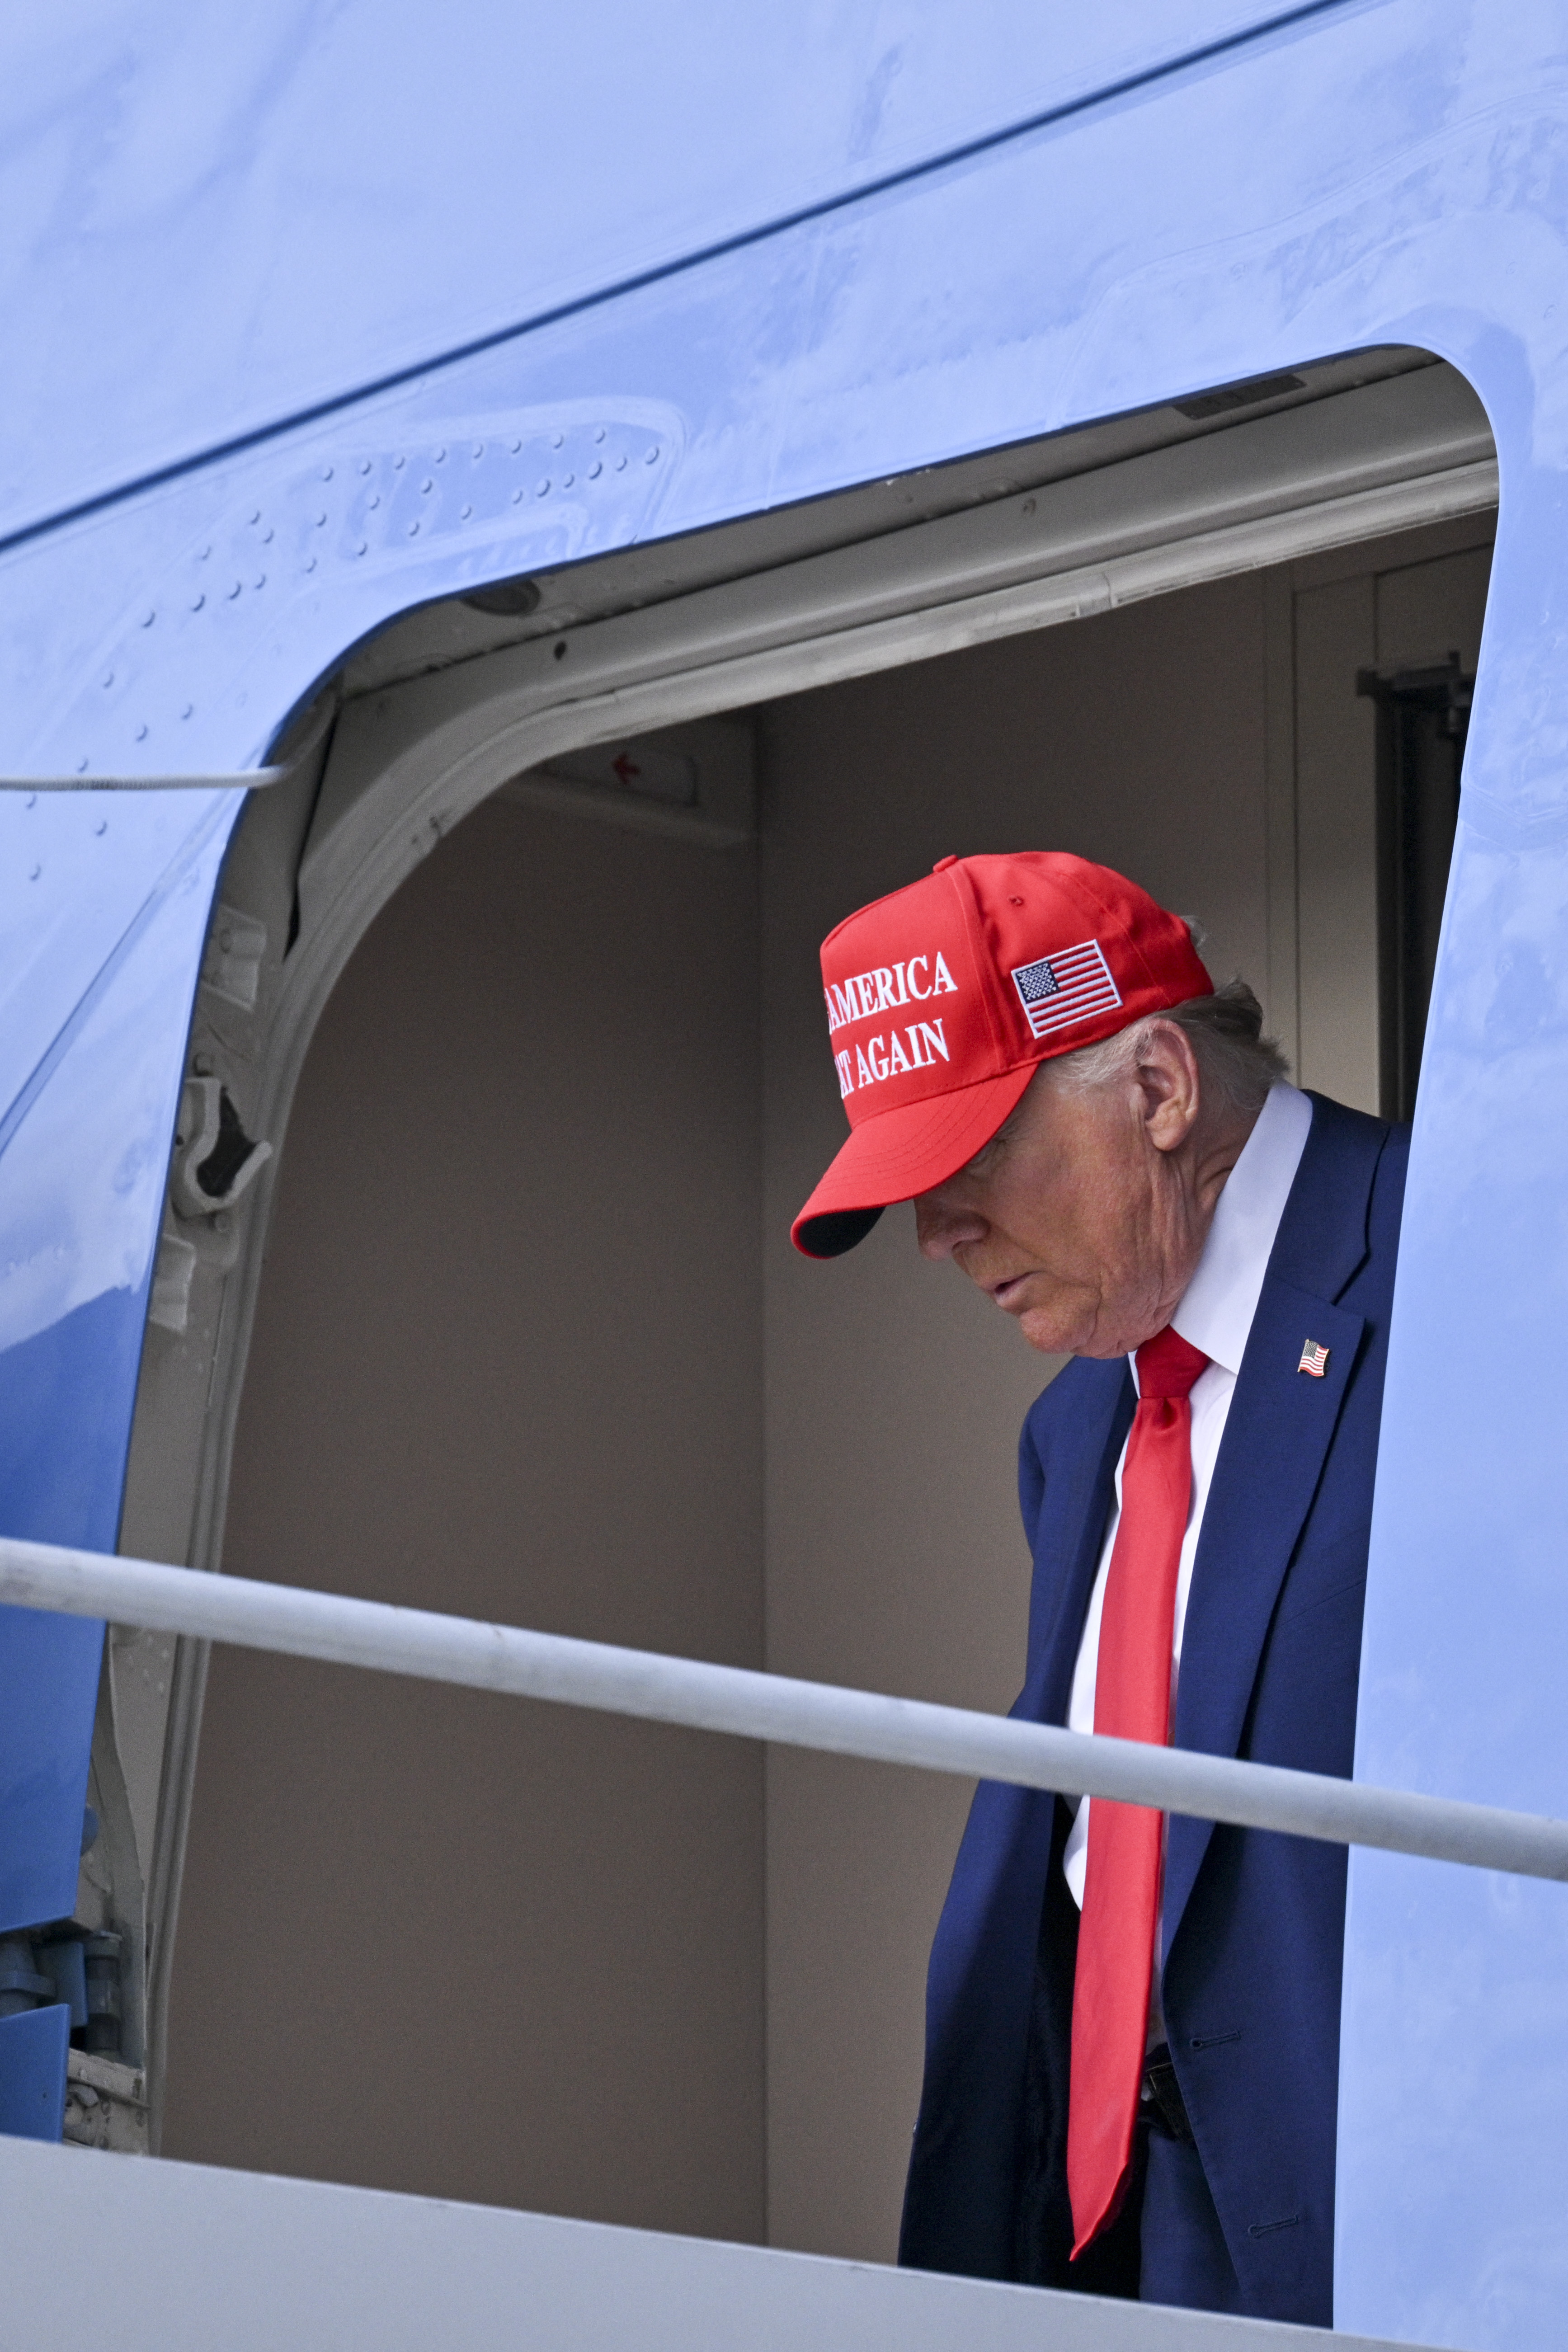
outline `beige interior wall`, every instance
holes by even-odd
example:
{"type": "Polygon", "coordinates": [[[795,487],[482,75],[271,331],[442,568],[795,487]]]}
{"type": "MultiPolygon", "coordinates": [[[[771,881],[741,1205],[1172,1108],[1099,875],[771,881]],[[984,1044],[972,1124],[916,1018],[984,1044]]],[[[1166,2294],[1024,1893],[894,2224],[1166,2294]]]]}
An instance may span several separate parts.
{"type": "Polygon", "coordinates": [[[1301,1082],[1361,1108],[1379,1108],[1376,897],[1375,713],[1373,702],[1355,692],[1361,669],[1440,662],[1455,649],[1472,675],[1479,654],[1491,555],[1492,519],[1482,517],[1384,541],[1374,551],[1347,550],[1293,567],[1300,1034],[1299,1055],[1301,1082]]]}
{"type": "MultiPolygon", "coordinates": [[[[756,862],[492,803],[446,841],[374,924],[324,1012],[292,1115],[238,1433],[225,1563],[233,1570],[746,1664],[761,1660],[756,862]]],[[[763,2232],[762,1759],[742,1742],[224,1650],[213,1658],[172,1998],[167,2154],[746,2239],[763,2232]]]]}
{"type": "MultiPolygon", "coordinates": [[[[1479,622],[1487,557],[1474,525],[1213,586],[781,703],[755,715],[763,799],[761,860],[493,803],[447,840],[373,928],[325,1013],[291,1121],[242,1414],[226,1558],[233,1569],[993,1709],[1009,1705],[1020,1676],[1028,1573],[1013,1486],[1017,1425],[1050,1370],[954,1271],[919,1261],[906,1208],[837,1265],[800,1260],[786,1225],[844,1133],[820,1008],[816,943],[843,913],[955,851],[1047,845],[1112,863],[1208,927],[1211,968],[1252,978],[1317,1085],[1375,1103],[1372,709],[1353,695],[1356,666],[1447,647],[1458,605],[1479,622]]],[[[890,2257],[920,2074],[924,1963],[969,1791],[940,1779],[220,1653],[204,1731],[172,2020],[168,2152],[880,2259],[890,2257]]]]}

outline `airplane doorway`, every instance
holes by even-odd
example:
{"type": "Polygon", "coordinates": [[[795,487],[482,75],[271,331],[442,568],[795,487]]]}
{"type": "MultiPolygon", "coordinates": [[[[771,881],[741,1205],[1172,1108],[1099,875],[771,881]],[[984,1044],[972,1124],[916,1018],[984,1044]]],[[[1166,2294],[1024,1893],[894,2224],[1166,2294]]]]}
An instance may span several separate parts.
{"type": "MultiPolygon", "coordinates": [[[[1028,1577],[1013,1492],[1016,1426],[1050,1366],[994,1328],[960,1278],[918,1261],[900,1212],[837,1267],[799,1260],[785,1231],[842,1130],[817,991],[816,943],[834,921],[955,849],[1057,845],[1121,866],[1205,927],[1211,970],[1249,977],[1302,1082],[1373,1110],[1388,1084],[1385,842],[1377,705],[1357,684],[1476,663],[1490,557],[1496,478],[1484,417],[1453,372],[1398,352],[1307,369],[1278,412],[1139,417],[562,572],[503,614],[455,603],[412,614],[353,656],[307,720],[297,787],[258,798],[225,871],[226,908],[262,941],[244,1011],[226,965],[198,1000],[192,1055],[222,1069],[247,1132],[274,1141],[247,1232],[181,1234],[185,1292],[148,1334],[122,1545],[247,1572],[998,1710],[1016,1690],[1028,1577]]],[[[154,1822],[152,2035],[168,2154],[879,2259],[890,2254],[918,2079],[924,1957],[967,1800],[958,1784],[637,1725],[216,1653],[198,1754],[199,1661],[157,1718],[118,1717],[153,1767],[132,1809],[154,1822]],[[179,1938],[169,1933],[189,1801],[179,1938]]]]}
{"type": "MultiPolygon", "coordinates": [[[[1011,1489],[1016,1424],[1049,1367],[990,1328],[960,1283],[918,1264],[898,1213],[838,1267],[795,1260],[784,1229],[837,1135],[814,968],[816,940],[840,914],[958,848],[1057,845],[1118,865],[1205,925],[1213,970],[1251,977],[1304,1080],[1368,1108],[1385,1099],[1387,712],[1416,734],[1401,681],[1477,654],[1490,530],[1484,518],[1327,556],[757,708],[732,724],[759,810],[753,835],[722,845],[570,811],[571,773],[537,773],[479,810],[420,867],[370,931],[325,1010],[295,1103],[237,1445],[226,1557],[234,1569],[995,1709],[1010,1704],[1020,1659],[1027,1571],[1011,1489]]],[[[196,1788],[170,2031],[167,2153],[888,2259],[918,2077],[923,1958],[966,1801],[956,1784],[227,1652],[215,1658],[196,1788]]],[[[677,780],[711,750],[678,729],[655,747],[677,780]]]]}

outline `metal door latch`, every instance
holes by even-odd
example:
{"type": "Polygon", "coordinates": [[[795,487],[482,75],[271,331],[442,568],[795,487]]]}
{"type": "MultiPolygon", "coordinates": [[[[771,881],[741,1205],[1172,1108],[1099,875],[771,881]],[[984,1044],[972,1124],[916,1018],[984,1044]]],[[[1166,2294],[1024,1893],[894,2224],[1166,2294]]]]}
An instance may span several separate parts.
{"type": "Polygon", "coordinates": [[[246,1192],[272,1153],[270,1143],[248,1138],[226,1087],[216,1076],[187,1079],[183,1093],[175,1154],[173,1191],[175,1206],[184,1215],[206,1217],[229,1208],[246,1192]]]}
{"type": "Polygon", "coordinates": [[[200,983],[216,995],[247,1011],[254,1011],[258,1001],[261,966],[268,941],[267,927],[258,919],[225,904],[219,904],[214,913],[203,961],[200,983]]]}

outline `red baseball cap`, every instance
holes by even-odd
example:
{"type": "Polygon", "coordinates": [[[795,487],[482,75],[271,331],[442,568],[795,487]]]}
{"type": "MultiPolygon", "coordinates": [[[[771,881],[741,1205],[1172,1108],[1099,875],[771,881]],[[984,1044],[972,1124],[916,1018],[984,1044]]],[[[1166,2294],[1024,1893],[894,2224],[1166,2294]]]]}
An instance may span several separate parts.
{"type": "Polygon", "coordinates": [[[887,1206],[944,1183],[984,1145],[1011,1113],[1041,1062],[1105,1039],[1140,1018],[1214,991],[1185,924],[1115,871],[1059,852],[943,857],[930,876],[847,917],[822,944],[822,967],[834,1060],[852,1132],[791,1228],[802,1254],[826,1259],[855,1246],[887,1206]]]}

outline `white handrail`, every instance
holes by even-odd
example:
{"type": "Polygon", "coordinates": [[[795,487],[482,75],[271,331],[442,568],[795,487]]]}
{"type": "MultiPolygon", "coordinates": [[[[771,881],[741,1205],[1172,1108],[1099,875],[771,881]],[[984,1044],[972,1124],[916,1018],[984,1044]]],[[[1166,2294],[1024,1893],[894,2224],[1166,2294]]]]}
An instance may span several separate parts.
{"type": "Polygon", "coordinates": [[[0,1601],[353,1665],[934,1770],[1142,1804],[1197,1818],[1391,1850],[1545,1879],[1568,1879],[1568,1822],[1135,1742],[1078,1734],[1011,1718],[339,1596],[13,1539],[0,1539],[0,1601]]]}
{"type": "Polygon", "coordinates": [[[26,776],[0,775],[0,793],[58,793],[113,792],[121,793],[150,793],[174,790],[194,792],[225,789],[252,790],[268,788],[287,780],[295,771],[285,764],[239,772],[168,775],[78,774],[26,776]]]}

